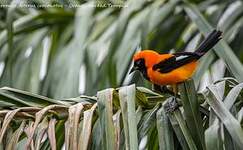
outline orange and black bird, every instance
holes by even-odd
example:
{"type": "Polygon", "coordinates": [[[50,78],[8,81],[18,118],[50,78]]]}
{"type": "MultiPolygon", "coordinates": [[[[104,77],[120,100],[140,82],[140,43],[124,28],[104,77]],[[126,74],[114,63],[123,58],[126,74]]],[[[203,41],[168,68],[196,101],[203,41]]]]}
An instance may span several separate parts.
{"type": "Polygon", "coordinates": [[[130,73],[137,70],[141,72],[144,78],[145,78],[151,82],[156,85],[162,86],[167,85],[175,85],[188,79],[192,76],[197,67],[198,63],[198,60],[214,46],[222,37],[222,32],[217,30],[213,30],[204,40],[198,47],[194,52],[181,52],[170,54],[160,54],[152,50],[144,50],[139,52],[135,54],[133,58],[134,62],[134,64],[130,72],[130,73]]]}

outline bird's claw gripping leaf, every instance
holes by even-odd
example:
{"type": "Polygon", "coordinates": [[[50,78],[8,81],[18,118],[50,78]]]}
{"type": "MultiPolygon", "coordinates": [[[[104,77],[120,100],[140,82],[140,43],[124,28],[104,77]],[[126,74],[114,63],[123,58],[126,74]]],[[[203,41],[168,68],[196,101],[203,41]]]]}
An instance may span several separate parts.
{"type": "Polygon", "coordinates": [[[171,113],[175,111],[175,110],[179,108],[179,105],[176,99],[176,97],[172,97],[169,99],[168,100],[164,105],[164,108],[166,113],[171,113]]]}

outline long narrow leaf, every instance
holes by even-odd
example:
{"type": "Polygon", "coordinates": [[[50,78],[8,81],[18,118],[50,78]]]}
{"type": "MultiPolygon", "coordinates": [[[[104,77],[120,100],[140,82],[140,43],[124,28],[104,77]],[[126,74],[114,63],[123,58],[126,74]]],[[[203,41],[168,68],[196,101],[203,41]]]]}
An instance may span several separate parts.
{"type": "Polygon", "coordinates": [[[209,104],[215,112],[217,116],[218,116],[225,126],[226,128],[232,136],[233,140],[241,147],[243,147],[243,131],[240,124],[233,116],[224,105],[224,103],[215,96],[215,91],[211,88],[213,87],[208,87],[209,91],[208,96],[207,94],[207,99],[206,99],[209,104]]]}
{"type": "Polygon", "coordinates": [[[197,149],[192,137],[191,136],[189,130],[186,125],[186,123],[183,118],[181,113],[180,110],[175,110],[175,111],[169,114],[169,118],[173,128],[180,143],[183,149],[192,149],[196,150],[197,149]]]}
{"type": "Polygon", "coordinates": [[[197,145],[198,149],[206,149],[205,147],[204,138],[204,134],[202,120],[199,110],[199,106],[197,98],[197,93],[196,93],[193,80],[189,80],[179,85],[179,90],[181,94],[181,98],[184,110],[186,122],[189,129],[190,128],[189,132],[190,132],[196,145],[197,145]]]}
{"type": "Polygon", "coordinates": [[[126,140],[126,147],[129,149],[138,149],[138,145],[137,128],[137,123],[135,107],[135,96],[136,92],[135,85],[132,85],[127,87],[123,87],[119,90],[119,94],[120,102],[121,106],[123,115],[123,121],[125,132],[125,137],[128,138],[124,140],[126,140]]]}
{"type": "Polygon", "coordinates": [[[158,134],[159,144],[160,150],[174,150],[175,144],[174,146],[173,135],[173,131],[171,125],[169,121],[169,119],[165,112],[164,108],[162,106],[157,112],[157,126],[158,134]]]}
{"type": "Polygon", "coordinates": [[[115,148],[115,133],[113,121],[112,115],[113,116],[112,102],[113,98],[113,89],[108,89],[106,90],[105,90],[98,92],[97,99],[98,97],[98,108],[100,116],[100,129],[102,133],[100,133],[104,135],[104,138],[102,139],[103,149],[112,150],[115,148]]]}

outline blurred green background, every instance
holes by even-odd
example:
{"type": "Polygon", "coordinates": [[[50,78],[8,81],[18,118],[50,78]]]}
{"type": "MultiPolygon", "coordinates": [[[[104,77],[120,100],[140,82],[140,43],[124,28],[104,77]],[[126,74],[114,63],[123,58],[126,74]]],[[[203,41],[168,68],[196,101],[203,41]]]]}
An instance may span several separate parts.
{"type": "Polygon", "coordinates": [[[223,31],[223,39],[220,45],[217,45],[214,52],[212,51],[202,58],[200,66],[194,76],[196,87],[199,91],[204,89],[205,86],[225,76],[233,76],[239,81],[243,81],[243,68],[241,63],[243,60],[243,2],[240,0],[207,0],[203,1],[195,0],[188,1],[172,0],[127,0],[129,1],[115,0],[84,1],[76,0],[69,1],[67,0],[21,0],[5,1],[1,0],[0,17],[0,87],[7,86],[29,91],[53,98],[63,98],[74,97],[84,93],[87,95],[93,95],[99,90],[111,87],[115,88],[135,82],[139,85],[150,87],[149,83],[143,80],[139,74],[128,75],[127,73],[131,65],[132,55],[137,51],[144,49],[152,49],[161,53],[165,53],[179,51],[193,51],[207,33],[208,34],[214,27],[223,31]]]}

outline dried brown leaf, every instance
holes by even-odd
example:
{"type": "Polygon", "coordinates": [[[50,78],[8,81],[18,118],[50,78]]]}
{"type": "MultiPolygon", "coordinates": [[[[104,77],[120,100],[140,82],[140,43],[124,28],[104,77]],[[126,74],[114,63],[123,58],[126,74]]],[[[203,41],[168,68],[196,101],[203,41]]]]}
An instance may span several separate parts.
{"type": "Polygon", "coordinates": [[[78,149],[81,150],[87,150],[91,134],[92,122],[93,113],[97,106],[97,103],[95,103],[92,107],[91,109],[85,111],[84,114],[83,123],[83,127],[79,138],[78,149]]]}
{"type": "Polygon", "coordinates": [[[56,150],[56,143],[55,130],[55,126],[56,122],[57,122],[55,118],[53,118],[49,121],[48,132],[48,137],[50,142],[51,148],[52,150],[56,150]]]}
{"type": "Polygon", "coordinates": [[[6,150],[12,150],[16,149],[17,145],[19,141],[19,139],[24,130],[26,123],[26,122],[24,119],[21,124],[17,130],[13,133],[13,137],[12,138],[8,144],[6,150]]]}
{"type": "Polygon", "coordinates": [[[37,112],[35,116],[36,116],[35,122],[33,128],[31,130],[30,135],[27,141],[26,146],[26,148],[27,150],[30,145],[32,139],[34,135],[36,129],[38,125],[41,121],[43,117],[49,110],[57,108],[66,108],[66,106],[56,105],[50,105],[44,108],[38,112],[37,112]]]}
{"type": "Polygon", "coordinates": [[[74,105],[69,108],[69,117],[66,123],[65,124],[65,141],[67,144],[65,142],[66,147],[65,146],[66,150],[70,149],[73,150],[77,150],[78,148],[78,130],[80,118],[81,113],[83,109],[84,108],[82,103],[77,103],[79,104],[74,105]]]}

